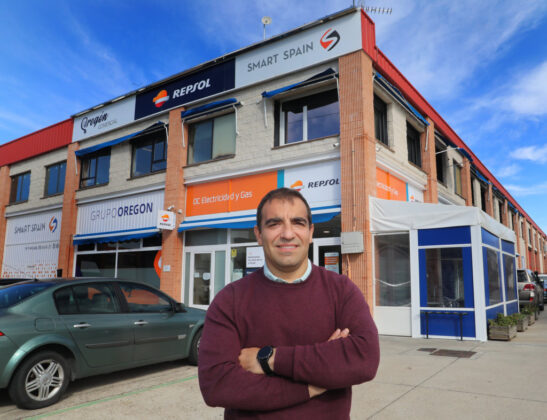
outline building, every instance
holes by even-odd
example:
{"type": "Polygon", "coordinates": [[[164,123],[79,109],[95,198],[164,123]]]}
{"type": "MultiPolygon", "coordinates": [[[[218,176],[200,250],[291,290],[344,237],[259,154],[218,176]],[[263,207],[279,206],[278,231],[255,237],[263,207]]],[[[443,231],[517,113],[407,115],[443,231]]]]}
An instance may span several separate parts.
{"type": "Polygon", "coordinates": [[[546,234],[541,230],[435,110],[402,75],[376,45],[374,23],[360,8],[351,8],[216,59],[77,114],[70,119],[0,146],[1,203],[0,238],[3,276],[127,276],[157,286],[188,305],[206,308],[220,288],[262,265],[263,257],[252,232],[258,202],[265,192],[280,185],[299,189],[311,204],[316,235],[309,256],[317,264],[348,274],[364,293],[382,333],[418,336],[431,335],[485,339],[486,318],[517,310],[515,266],[546,272],[546,234]],[[417,209],[433,216],[418,226],[403,218],[417,209]],[[434,309],[455,314],[426,314],[434,309]]]}

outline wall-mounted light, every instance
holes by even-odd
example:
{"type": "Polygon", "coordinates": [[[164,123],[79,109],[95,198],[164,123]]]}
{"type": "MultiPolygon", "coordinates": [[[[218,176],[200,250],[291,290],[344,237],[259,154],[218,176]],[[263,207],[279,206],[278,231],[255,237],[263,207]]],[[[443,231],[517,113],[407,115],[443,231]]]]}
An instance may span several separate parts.
{"type": "Polygon", "coordinates": [[[174,210],[175,206],[173,205],[169,205],[171,206],[167,207],[167,211],[171,211],[174,210]]]}

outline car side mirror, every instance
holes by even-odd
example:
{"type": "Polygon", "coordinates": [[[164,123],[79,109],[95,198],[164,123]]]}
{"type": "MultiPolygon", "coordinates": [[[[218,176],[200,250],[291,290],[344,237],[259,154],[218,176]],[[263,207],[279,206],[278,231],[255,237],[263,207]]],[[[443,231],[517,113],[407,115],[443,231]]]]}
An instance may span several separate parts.
{"type": "Polygon", "coordinates": [[[175,302],[175,312],[179,313],[179,312],[183,313],[187,311],[186,310],[183,303],[177,302],[175,302]]]}

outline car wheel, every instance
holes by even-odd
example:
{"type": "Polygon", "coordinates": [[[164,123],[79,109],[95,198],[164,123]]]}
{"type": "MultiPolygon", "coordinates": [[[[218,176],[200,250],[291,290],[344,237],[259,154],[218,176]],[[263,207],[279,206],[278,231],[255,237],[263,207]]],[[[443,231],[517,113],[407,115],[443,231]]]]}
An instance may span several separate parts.
{"type": "Polygon", "coordinates": [[[188,359],[189,363],[193,365],[197,365],[198,363],[198,359],[199,347],[202,333],[202,329],[200,329],[195,335],[192,341],[190,352],[188,359]]]}
{"type": "Polygon", "coordinates": [[[9,395],[19,408],[34,409],[45,407],[57,403],[65,391],[69,383],[70,377],[70,369],[69,364],[65,358],[56,352],[48,351],[44,351],[34,355],[21,364],[14,376],[9,387],[9,395]]]}

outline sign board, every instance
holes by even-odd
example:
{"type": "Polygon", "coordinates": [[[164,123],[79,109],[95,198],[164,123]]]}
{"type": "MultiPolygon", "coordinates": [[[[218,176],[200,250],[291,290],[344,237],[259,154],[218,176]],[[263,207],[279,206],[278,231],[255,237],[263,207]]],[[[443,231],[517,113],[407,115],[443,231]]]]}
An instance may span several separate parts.
{"type": "Polygon", "coordinates": [[[324,266],[327,270],[335,272],[339,274],[339,270],[340,254],[337,252],[326,252],[324,255],[324,266]]]}
{"type": "Polygon", "coordinates": [[[235,68],[235,87],[238,88],[302,69],[339,57],[362,48],[361,19],[361,14],[356,12],[303,31],[277,41],[241,54],[236,57],[235,68]]]}
{"type": "Polygon", "coordinates": [[[79,204],[78,209],[78,215],[77,234],[81,235],[86,234],[108,233],[156,227],[158,210],[163,207],[164,197],[164,190],[156,191],[89,203],[79,204]]]}
{"type": "Polygon", "coordinates": [[[231,60],[205,69],[196,73],[180,77],[175,80],[158,86],[151,90],[137,95],[135,106],[135,119],[139,119],[157,113],[226,91],[234,88],[234,81],[235,77],[234,72],[235,67],[234,60],[231,60]]]}
{"type": "Polygon", "coordinates": [[[188,186],[187,190],[186,217],[194,216],[238,211],[256,209],[260,201],[265,194],[271,190],[277,188],[277,173],[274,172],[260,174],[202,184],[188,186]]]}
{"type": "Polygon", "coordinates": [[[174,212],[163,210],[159,210],[161,211],[158,211],[157,223],[156,227],[160,229],[168,230],[172,230],[175,228],[176,222],[176,216],[174,212]]]}
{"type": "Polygon", "coordinates": [[[135,107],[135,95],[77,117],[74,120],[72,143],[119,128],[134,121],[135,107]]]}
{"type": "Polygon", "coordinates": [[[341,184],[340,179],[341,177],[340,160],[334,160],[286,169],[283,172],[284,186],[288,188],[292,188],[298,191],[304,196],[311,208],[335,205],[341,205],[341,184]]]}
{"type": "Polygon", "coordinates": [[[407,184],[407,201],[412,202],[424,202],[424,191],[415,187],[410,184],[407,184]]]}
{"type": "Polygon", "coordinates": [[[58,210],[8,218],[6,226],[6,240],[2,268],[2,277],[19,277],[42,278],[55,277],[57,270],[62,211],[58,210]]]}
{"type": "Polygon", "coordinates": [[[403,201],[407,201],[406,183],[398,178],[387,172],[379,168],[376,168],[377,188],[377,197],[382,199],[403,201]]]}
{"type": "Polygon", "coordinates": [[[260,268],[264,266],[264,260],[265,262],[264,256],[263,247],[246,247],[246,268],[260,268]]]}
{"type": "Polygon", "coordinates": [[[363,232],[359,231],[353,232],[341,232],[341,248],[342,254],[360,253],[364,252],[364,245],[363,232]]]}

